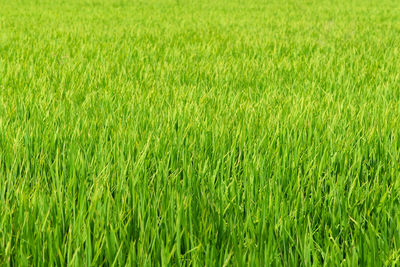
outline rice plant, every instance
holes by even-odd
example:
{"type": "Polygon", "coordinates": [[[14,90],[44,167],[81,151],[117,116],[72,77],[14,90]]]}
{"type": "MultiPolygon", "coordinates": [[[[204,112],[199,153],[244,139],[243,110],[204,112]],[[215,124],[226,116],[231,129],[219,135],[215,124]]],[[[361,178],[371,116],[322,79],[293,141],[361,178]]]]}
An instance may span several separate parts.
{"type": "Polygon", "coordinates": [[[287,1],[267,0],[0,0],[0,266],[356,266],[397,266],[400,256],[400,4],[393,0],[293,0],[287,1]]]}

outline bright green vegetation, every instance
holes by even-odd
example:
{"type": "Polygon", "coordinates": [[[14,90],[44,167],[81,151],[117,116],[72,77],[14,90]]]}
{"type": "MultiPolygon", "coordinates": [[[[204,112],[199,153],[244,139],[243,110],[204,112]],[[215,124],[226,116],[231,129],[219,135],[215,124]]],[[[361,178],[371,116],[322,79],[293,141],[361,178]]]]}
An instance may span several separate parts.
{"type": "Polygon", "coordinates": [[[219,0],[215,1],[46,0],[0,1],[0,265],[27,266],[85,266],[96,265],[117,266],[186,265],[201,266],[336,265],[355,266],[400,264],[400,7],[398,1],[376,0],[334,1],[219,0]]]}

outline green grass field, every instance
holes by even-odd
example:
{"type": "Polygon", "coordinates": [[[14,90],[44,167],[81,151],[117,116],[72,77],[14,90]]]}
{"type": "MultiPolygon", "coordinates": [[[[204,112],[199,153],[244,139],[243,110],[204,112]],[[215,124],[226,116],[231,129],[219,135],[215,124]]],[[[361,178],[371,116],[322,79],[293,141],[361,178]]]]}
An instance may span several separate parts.
{"type": "Polygon", "coordinates": [[[288,1],[266,0],[97,0],[0,0],[0,266],[170,266],[299,266],[375,266],[400,265],[400,2],[387,0],[294,0],[288,1]]]}

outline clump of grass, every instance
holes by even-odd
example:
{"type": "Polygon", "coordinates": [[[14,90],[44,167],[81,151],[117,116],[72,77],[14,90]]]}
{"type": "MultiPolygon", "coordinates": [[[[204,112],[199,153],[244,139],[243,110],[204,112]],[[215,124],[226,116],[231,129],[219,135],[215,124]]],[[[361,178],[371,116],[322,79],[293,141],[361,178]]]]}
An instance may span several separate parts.
{"type": "Polygon", "coordinates": [[[251,0],[243,1],[168,1],[76,1],[6,1],[0,0],[0,171],[0,265],[126,265],[130,266],[173,265],[216,266],[237,265],[397,265],[399,258],[400,129],[399,52],[400,39],[396,25],[400,12],[394,1],[292,1],[288,2],[251,0]]]}

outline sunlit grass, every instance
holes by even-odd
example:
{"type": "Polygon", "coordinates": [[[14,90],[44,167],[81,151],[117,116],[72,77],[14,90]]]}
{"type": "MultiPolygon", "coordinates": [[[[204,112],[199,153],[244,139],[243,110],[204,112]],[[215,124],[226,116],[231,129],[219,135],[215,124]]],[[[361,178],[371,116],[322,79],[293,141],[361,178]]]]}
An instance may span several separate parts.
{"type": "Polygon", "coordinates": [[[333,265],[360,266],[397,265],[400,255],[400,204],[400,7],[396,1],[359,0],[351,1],[268,1],[252,0],[184,1],[154,0],[148,1],[0,0],[0,265],[27,266],[88,266],[93,265],[120,266],[183,265],[204,266],[333,265]]]}

